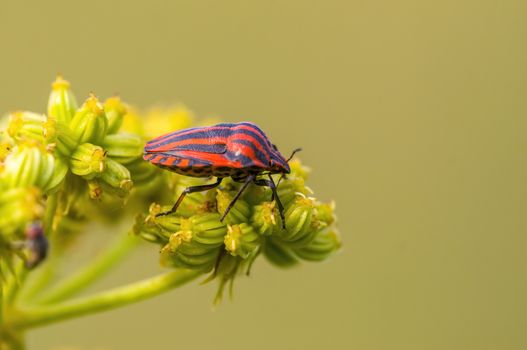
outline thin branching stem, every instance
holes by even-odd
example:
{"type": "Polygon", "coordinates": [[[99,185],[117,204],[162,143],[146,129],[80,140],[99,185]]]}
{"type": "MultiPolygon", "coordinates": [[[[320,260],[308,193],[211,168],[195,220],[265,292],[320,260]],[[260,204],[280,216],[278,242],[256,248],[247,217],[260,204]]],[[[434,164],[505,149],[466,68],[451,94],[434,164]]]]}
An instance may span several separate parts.
{"type": "Polygon", "coordinates": [[[61,282],[47,293],[40,299],[36,300],[40,304],[49,304],[64,300],[79,293],[102,277],[125,258],[137,245],[139,241],[137,238],[129,234],[122,235],[94,260],[78,271],[68,279],[61,282]]]}
{"type": "Polygon", "coordinates": [[[24,265],[24,261],[17,261],[14,268],[13,273],[7,281],[5,285],[4,298],[4,302],[8,305],[13,303],[19,291],[19,290],[25,279],[27,274],[27,270],[24,265]]]}
{"type": "Polygon", "coordinates": [[[158,295],[183,285],[202,275],[202,271],[186,270],[180,269],[168,273],[127,285],[98,294],[61,303],[45,306],[41,306],[17,310],[10,314],[6,321],[12,329],[23,330],[65,320],[67,319],[100,312],[132,304],[158,295]]]}

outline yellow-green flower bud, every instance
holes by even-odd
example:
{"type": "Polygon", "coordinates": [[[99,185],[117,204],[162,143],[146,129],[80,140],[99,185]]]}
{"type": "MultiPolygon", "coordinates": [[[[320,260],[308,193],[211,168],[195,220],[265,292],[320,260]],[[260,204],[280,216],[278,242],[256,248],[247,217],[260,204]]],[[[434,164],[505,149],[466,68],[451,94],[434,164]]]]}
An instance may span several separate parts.
{"type": "Polygon", "coordinates": [[[110,191],[120,197],[126,197],[129,193],[133,186],[130,173],[127,168],[111,158],[106,158],[106,167],[99,178],[106,184],[110,186],[108,189],[104,187],[104,184],[102,184],[105,191],[110,191]]]}
{"type": "Polygon", "coordinates": [[[12,152],[5,158],[4,169],[1,175],[2,180],[9,188],[38,186],[42,188],[51,181],[54,173],[54,157],[44,149],[42,145],[38,144],[24,143],[14,148],[12,152]]]}
{"type": "Polygon", "coordinates": [[[151,221],[157,225],[163,230],[172,233],[180,231],[182,222],[186,218],[179,216],[172,214],[171,215],[155,216],[160,212],[169,210],[171,208],[168,206],[158,206],[152,207],[151,205],[150,210],[150,215],[151,221]]]}
{"type": "Polygon", "coordinates": [[[329,203],[317,203],[315,209],[315,214],[314,214],[317,220],[324,223],[324,224],[328,226],[334,223],[336,220],[335,214],[334,213],[335,205],[334,201],[329,203]]]}
{"type": "Polygon", "coordinates": [[[52,91],[49,98],[48,105],[48,116],[53,118],[62,123],[68,125],[77,111],[77,103],[74,95],[70,89],[70,83],[58,76],[52,86],[52,91]]]}
{"type": "Polygon", "coordinates": [[[127,113],[127,109],[125,105],[118,96],[116,96],[107,99],[104,104],[104,109],[108,122],[108,134],[114,134],[118,132],[123,122],[123,116],[127,113]]]}
{"type": "Polygon", "coordinates": [[[34,140],[44,144],[43,126],[46,120],[44,115],[31,112],[15,112],[10,115],[7,131],[12,138],[18,142],[26,140],[34,140]]]}
{"type": "Polygon", "coordinates": [[[141,158],[143,151],[144,143],[138,135],[132,134],[123,133],[119,134],[113,134],[107,135],[103,141],[102,145],[106,151],[108,156],[122,164],[128,164],[141,158]]]}
{"type": "Polygon", "coordinates": [[[288,176],[288,178],[282,181],[279,185],[277,189],[278,196],[285,208],[287,207],[294,201],[297,196],[302,195],[306,195],[312,191],[305,186],[305,182],[303,178],[294,176],[288,176]]]}
{"type": "Polygon", "coordinates": [[[272,202],[263,202],[262,204],[254,206],[253,214],[251,220],[252,225],[253,225],[259,234],[267,236],[271,235],[274,232],[281,227],[280,219],[278,211],[276,207],[276,202],[274,201],[272,202]]]}
{"type": "Polygon", "coordinates": [[[263,251],[266,258],[273,264],[279,267],[285,268],[295,266],[298,262],[298,260],[288,247],[283,246],[280,242],[276,242],[271,236],[265,240],[264,248],[263,251]]]}
{"type": "Polygon", "coordinates": [[[136,218],[136,224],[134,227],[134,232],[138,233],[142,231],[149,235],[153,235],[157,237],[156,240],[160,243],[167,244],[172,233],[179,231],[181,227],[181,222],[182,218],[178,216],[172,215],[156,216],[163,211],[169,210],[169,207],[163,207],[156,203],[152,203],[149,208],[148,216],[142,215],[136,218]]]}
{"type": "Polygon", "coordinates": [[[289,162],[289,164],[291,172],[290,177],[298,177],[304,179],[302,180],[307,180],[308,176],[311,171],[311,169],[305,166],[301,163],[299,159],[294,159],[289,162]]]}
{"type": "Polygon", "coordinates": [[[83,177],[88,180],[93,179],[103,173],[105,169],[105,151],[101,147],[88,143],[80,144],[73,153],[70,159],[70,168],[73,173],[83,177]]]}
{"type": "Polygon", "coordinates": [[[53,169],[53,172],[47,181],[42,183],[41,188],[45,194],[50,194],[56,192],[60,187],[64,180],[68,171],[68,166],[66,162],[60,157],[55,157],[48,153],[48,161],[50,165],[53,169]]]}
{"type": "Polygon", "coordinates": [[[245,259],[254,254],[258,249],[260,242],[260,236],[249,224],[244,223],[237,225],[227,225],[227,234],[224,238],[225,249],[233,256],[238,256],[243,259],[245,259]]]}
{"type": "Polygon", "coordinates": [[[324,260],[339,249],[341,245],[341,242],[338,234],[333,228],[329,227],[325,227],[316,234],[314,239],[307,245],[301,248],[294,249],[295,254],[302,259],[310,261],[320,261],[324,260]]]}
{"type": "Polygon", "coordinates": [[[99,101],[94,95],[90,95],[90,97],[86,100],[82,106],[75,114],[71,122],[70,126],[78,142],[83,143],[90,142],[88,143],[100,144],[106,135],[108,126],[108,121],[105,115],[103,107],[99,102],[99,101]]]}
{"type": "Polygon", "coordinates": [[[219,215],[214,213],[208,213],[194,216],[188,219],[180,219],[180,230],[170,236],[168,244],[163,247],[161,251],[161,262],[165,265],[208,271],[214,266],[222,245],[226,231],[225,225],[219,221],[219,215]]]}
{"type": "Polygon", "coordinates": [[[313,216],[315,205],[314,201],[308,197],[298,196],[287,209],[285,215],[287,229],[283,229],[277,232],[277,236],[282,240],[285,245],[294,248],[298,248],[307,245],[314,237],[316,233],[316,228],[313,224],[313,216]]]}
{"type": "Polygon", "coordinates": [[[181,230],[188,230],[193,232],[193,236],[192,240],[197,243],[210,246],[221,246],[223,243],[224,237],[226,233],[226,225],[220,221],[220,216],[215,213],[205,213],[192,216],[188,219],[183,219],[181,223],[181,230]]]}
{"type": "Polygon", "coordinates": [[[153,220],[149,220],[149,217],[142,214],[136,215],[135,223],[133,229],[134,234],[138,235],[145,240],[149,242],[163,244],[167,243],[169,237],[165,237],[162,235],[162,231],[158,225],[153,222],[153,220]]]}
{"type": "MultiPolygon", "coordinates": [[[[247,202],[242,199],[238,199],[225,217],[224,221],[228,224],[237,224],[245,222],[249,222],[249,219],[251,215],[251,207],[247,202]]],[[[217,205],[218,212],[223,215],[234,197],[234,195],[232,192],[218,189],[216,197],[217,205]]]]}
{"type": "Polygon", "coordinates": [[[161,249],[160,254],[161,264],[165,266],[169,266],[206,271],[210,271],[214,266],[220,251],[220,247],[204,247],[196,244],[192,244],[192,236],[191,232],[185,231],[175,233],[171,236],[168,244],[161,249]]]}
{"type": "Polygon", "coordinates": [[[190,127],[193,117],[193,112],[184,106],[175,106],[167,109],[152,109],[147,115],[143,123],[146,135],[150,137],[166,133],[166,130],[178,130],[190,127]]]}
{"type": "Polygon", "coordinates": [[[76,139],[73,133],[69,127],[65,124],[56,120],[56,119],[51,117],[44,123],[43,130],[44,136],[47,143],[54,144],[57,152],[61,155],[65,157],[69,157],[73,152],[76,148],[78,144],[76,139]]]}
{"type": "MultiPolygon", "coordinates": [[[[119,130],[122,132],[134,133],[145,137],[144,119],[138,112],[130,108],[127,113],[123,117],[122,124],[119,130]]],[[[170,128],[165,124],[163,124],[166,129],[170,128]]],[[[153,137],[156,134],[152,134],[153,137]]],[[[172,130],[174,129],[169,129],[172,130]]]]}

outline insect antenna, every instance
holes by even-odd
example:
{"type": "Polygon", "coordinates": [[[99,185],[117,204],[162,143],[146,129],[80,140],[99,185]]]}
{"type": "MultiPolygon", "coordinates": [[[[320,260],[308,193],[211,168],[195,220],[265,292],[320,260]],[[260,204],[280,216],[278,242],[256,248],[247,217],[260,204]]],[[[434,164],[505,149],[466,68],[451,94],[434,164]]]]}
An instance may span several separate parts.
{"type": "Polygon", "coordinates": [[[296,148],[298,149],[293,150],[292,154],[290,156],[286,161],[287,163],[292,159],[295,154],[303,150],[301,149],[303,148],[296,148]]]}
{"type": "MultiPolygon", "coordinates": [[[[288,163],[293,158],[295,154],[303,150],[301,149],[303,148],[298,148],[294,150],[290,156],[286,161],[288,163]]],[[[283,178],[286,178],[286,174],[284,173],[282,173],[282,174],[278,181],[276,185],[278,187],[283,178]]]]}

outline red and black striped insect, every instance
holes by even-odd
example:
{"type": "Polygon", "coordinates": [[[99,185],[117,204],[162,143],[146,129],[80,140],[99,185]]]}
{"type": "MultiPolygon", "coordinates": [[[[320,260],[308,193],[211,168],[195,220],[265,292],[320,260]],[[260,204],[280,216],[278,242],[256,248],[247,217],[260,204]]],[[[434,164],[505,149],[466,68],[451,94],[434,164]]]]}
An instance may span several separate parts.
{"type": "Polygon", "coordinates": [[[145,145],[143,158],[155,165],[167,170],[193,177],[205,177],[216,176],[217,182],[210,184],[188,187],[181,194],[171,210],[158,214],[158,216],[174,213],[186,195],[195,192],[205,191],[219,186],[223,179],[230,176],[234,181],[243,183],[220,219],[223,220],[243,192],[251,182],[257,185],[270,187],[272,191],[272,200],[276,200],[283,226],[285,228],[284,208],[277,194],[276,185],[270,174],[280,174],[284,176],[290,173],[288,162],[299,149],[295,150],[289,159],[285,159],[258,126],[249,122],[225,123],[207,127],[199,127],[182,130],[166,134],[150,141],[145,145]],[[268,180],[258,177],[268,175],[268,180]]]}

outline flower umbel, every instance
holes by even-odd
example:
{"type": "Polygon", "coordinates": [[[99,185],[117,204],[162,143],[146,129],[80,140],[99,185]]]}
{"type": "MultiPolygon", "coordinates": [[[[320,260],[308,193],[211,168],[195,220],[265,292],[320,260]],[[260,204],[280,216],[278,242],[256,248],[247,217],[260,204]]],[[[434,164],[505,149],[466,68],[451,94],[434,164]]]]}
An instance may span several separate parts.
{"type": "MultiPolygon", "coordinates": [[[[220,301],[225,283],[231,283],[240,272],[248,273],[252,263],[262,251],[269,261],[279,267],[288,267],[296,264],[299,260],[320,261],[327,258],[340,248],[341,243],[335,225],[334,204],[320,202],[306,194],[313,192],[304,185],[309,170],[296,159],[291,164],[291,174],[281,181],[278,191],[280,198],[285,198],[285,209],[286,229],[283,228],[275,201],[271,200],[271,191],[255,185],[250,187],[233,206],[222,223],[219,219],[239,188],[240,184],[226,179],[219,188],[204,192],[191,194],[192,199],[186,199],[176,213],[160,216],[155,215],[169,210],[171,206],[163,206],[153,203],[148,214],[142,214],[138,216],[134,230],[136,234],[151,242],[161,245],[161,260],[163,265],[199,270],[205,272],[213,270],[208,280],[218,278],[220,285],[216,301],[220,301]],[[203,226],[212,230],[207,232],[203,226]]],[[[179,185],[175,187],[204,184],[206,180],[185,177],[174,174],[172,179],[179,185]]],[[[173,202],[178,198],[182,190],[181,187],[167,203],[173,202]]]]}

